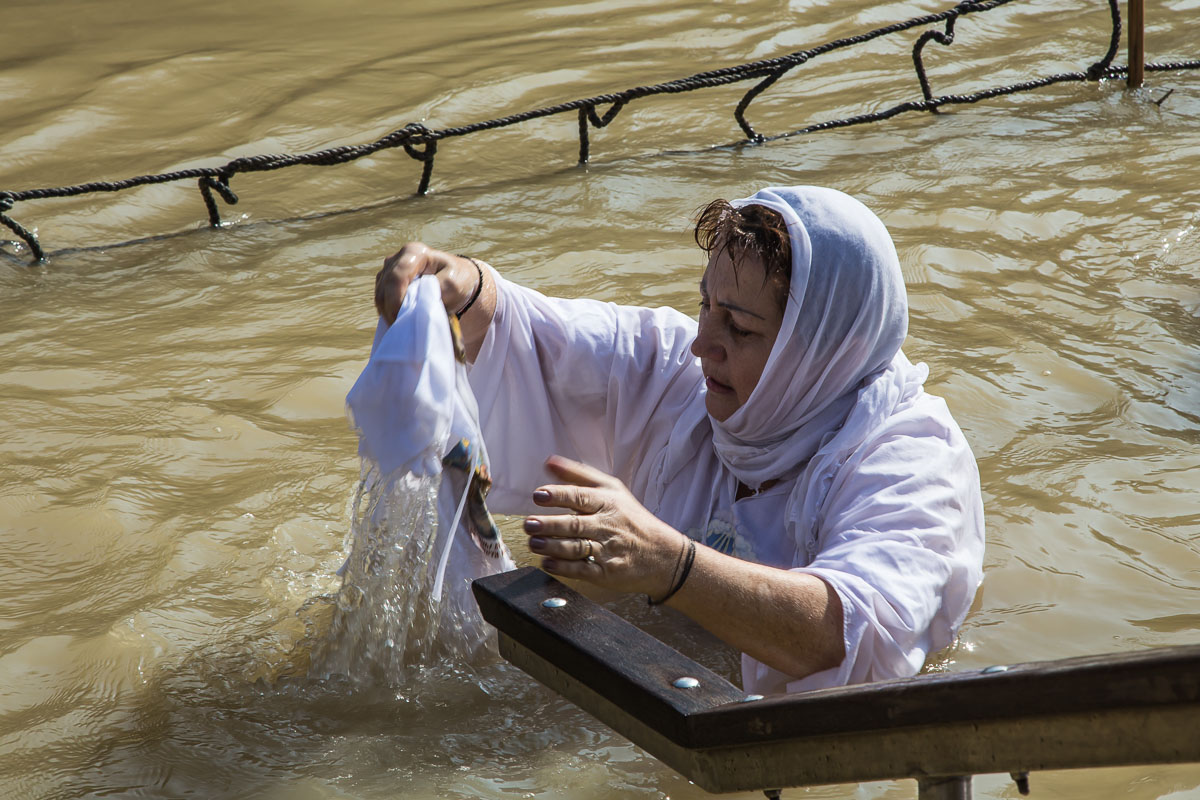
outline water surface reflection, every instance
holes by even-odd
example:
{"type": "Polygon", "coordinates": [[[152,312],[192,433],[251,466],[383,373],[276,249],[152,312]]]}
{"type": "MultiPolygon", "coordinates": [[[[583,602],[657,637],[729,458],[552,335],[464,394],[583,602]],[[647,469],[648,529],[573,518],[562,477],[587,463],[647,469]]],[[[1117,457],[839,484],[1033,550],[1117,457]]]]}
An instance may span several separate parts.
{"type": "MultiPolygon", "coordinates": [[[[593,133],[593,164],[576,169],[573,118],[444,145],[429,198],[410,198],[417,166],[400,153],[341,167],[238,178],[243,198],[221,231],[204,230],[195,187],[164,187],[28,206],[53,260],[40,268],[0,256],[0,686],[0,794],[16,798],[117,797],[701,797],[705,794],[504,663],[431,670],[415,691],[307,678],[307,656],[324,620],[320,598],[334,593],[359,467],[342,400],[365,360],[374,324],[369,285],[380,258],[410,238],[485,257],[511,277],[551,293],[692,309],[701,262],[687,234],[689,213],[708,200],[778,183],[825,183],[856,195],[877,210],[895,236],[913,303],[908,355],[930,364],[933,390],[945,396],[980,458],[990,524],[986,582],[960,641],[933,668],[952,669],[1196,642],[1200,626],[1200,509],[1195,498],[1200,432],[1200,195],[1191,165],[1200,151],[1200,91],[1191,75],[1153,75],[1140,93],[1115,84],[1068,85],[942,113],[739,149],[706,149],[735,138],[732,89],[629,107],[612,127],[593,133]]],[[[416,119],[443,126],[789,51],[930,10],[914,3],[746,4],[702,10],[686,2],[565,4],[360,3],[335,15],[319,5],[211,3],[192,9],[48,1],[7,16],[11,56],[0,79],[3,188],[57,185],[211,163],[241,155],[364,141],[416,119]]],[[[972,16],[952,49],[929,54],[935,91],[953,91],[1091,64],[1106,36],[1104,6],[1060,1],[972,16]]],[[[907,40],[807,65],[754,105],[754,124],[771,133],[915,96],[907,40]]],[[[1197,796],[1200,774],[1195,766],[1034,775],[1035,792],[1063,798],[1197,796]]],[[[1194,0],[1156,5],[1149,42],[1153,59],[1194,57],[1194,0]]],[[[819,797],[912,797],[910,782],[788,791],[819,797]]],[[[1014,796],[1003,775],[975,781],[981,797],[1014,796]]],[[[504,531],[519,560],[528,556],[511,522],[504,531]]]]}

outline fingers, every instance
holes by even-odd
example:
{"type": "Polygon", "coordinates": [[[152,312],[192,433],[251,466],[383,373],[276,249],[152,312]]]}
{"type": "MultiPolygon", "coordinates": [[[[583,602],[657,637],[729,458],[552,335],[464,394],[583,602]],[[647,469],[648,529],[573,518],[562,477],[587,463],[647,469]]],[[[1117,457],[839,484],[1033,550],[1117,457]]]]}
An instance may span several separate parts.
{"type": "Polygon", "coordinates": [[[389,325],[394,322],[410,284],[417,274],[414,254],[405,252],[406,248],[384,260],[384,267],[377,273],[375,283],[375,305],[379,314],[389,325]]]}
{"type": "Polygon", "coordinates": [[[443,264],[439,259],[433,257],[437,252],[418,242],[410,242],[384,260],[383,266],[377,274],[375,281],[375,305],[378,312],[389,325],[394,322],[410,284],[421,274],[435,274],[443,264]]]}
{"type": "Polygon", "coordinates": [[[533,493],[533,498],[535,503],[542,506],[567,509],[578,514],[597,514],[605,508],[605,502],[600,492],[595,489],[571,485],[547,485],[540,488],[533,493]]]}
{"type": "Polygon", "coordinates": [[[580,486],[597,487],[610,484],[614,479],[602,471],[580,462],[557,455],[552,455],[545,462],[546,469],[555,477],[564,482],[580,486]]]}
{"type": "MultiPolygon", "coordinates": [[[[389,292],[385,280],[386,270],[381,270],[376,274],[375,281],[374,303],[378,314],[390,325],[395,320],[395,309],[389,315],[389,306],[388,302],[389,292]]],[[[393,303],[394,307],[398,309],[398,303],[393,303]]]]}
{"type": "Polygon", "coordinates": [[[533,492],[533,501],[542,506],[565,508],[577,513],[590,514],[599,513],[607,506],[606,491],[621,485],[616,479],[597,469],[577,461],[554,455],[545,462],[547,470],[566,484],[544,485],[533,492]]]}
{"type": "Polygon", "coordinates": [[[603,577],[604,569],[600,561],[600,547],[598,542],[584,538],[549,538],[545,536],[532,536],[529,541],[531,551],[543,556],[542,566],[547,572],[564,577],[595,581],[603,577]]]}
{"type": "Polygon", "coordinates": [[[542,535],[530,537],[529,546],[532,553],[557,560],[592,561],[598,560],[601,555],[601,548],[600,543],[592,539],[571,537],[557,538],[542,535]]]}
{"type": "Polygon", "coordinates": [[[557,576],[592,581],[600,579],[603,575],[603,569],[599,564],[583,560],[565,560],[545,558],[542,561],[542,568],[549,573],[557,576]]]}
{"type": "Polygon", "coordinates": [[[580,527],[579,518],[572,516],[545,518],[527,518],[525,525],[526,532],[532,534],[528,543],[531,552],[543,556],[542,566],[547,572],[564,577],[595,581],[603,576],[604,570],[600,562],[602,551],[600,542],[582,535],[577,529],[574,536],[558,535],[580,527]]]}
{"type": "Polygon", "coordinates": [[[547,537],[554,539],[564,539],[591,540],[603,535],[594,525],[588,524],[588,518],[569,514],[555,514],[544,516],[533,516],[527,517],[524,523],[524,531],[531,536],[547,537]]]}

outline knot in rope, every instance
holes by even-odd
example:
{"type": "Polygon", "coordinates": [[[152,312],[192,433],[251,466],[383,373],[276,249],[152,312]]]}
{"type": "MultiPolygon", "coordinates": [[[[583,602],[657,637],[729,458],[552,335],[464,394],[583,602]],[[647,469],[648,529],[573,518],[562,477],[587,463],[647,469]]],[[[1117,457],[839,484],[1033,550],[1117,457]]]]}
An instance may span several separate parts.
{"type": "Polygon", "coordinates": [[[403,148],[410,157],[423,163],[422,175],[417,190],[417,194],[422,196],[427,193],[437,150],[437,140],[433,132],[420,122],[410,122],[404,126],[403,131],[409,133],[409,137],[401,140],[403,148]],[[417,149],[414,145],[414,139],[423,145],[422,149],[417,149]]]}
{"type": "Polygon", "coordinates": [[[199,186],[209,217],[210,226],[216,228],[221,227],[221,220],[218,207],[213,196],[213,191],[217,192],[228,205],[236,205],[240,198],[228,187],[233,173],[226,171],[218,174],[215,178],[207,175],[199,178],[199,186]]]}
{"type": "Polygon", "coordinates": [[[1108,0],[1112,28],[1108,50],[1101,60],[1091,65],[1086,72],[1086,79],[1090,81],[1097,81],[1105,76],[1119,47],[1122,26],[1120,12],[1117,0],[1108,0]]]}
{"type": "Polygon", "coordinates": [[[589,160],[590,154],[589,125],[598,129],[604,128],[611,123],[624,107],[627,101],[623,99],[612,100],[607,111],[601,116],[596,115],[596,103],[589,103],[581,106],[578,111],[579,136],[580,140],[579,163],[586,164],[589,160]]]}

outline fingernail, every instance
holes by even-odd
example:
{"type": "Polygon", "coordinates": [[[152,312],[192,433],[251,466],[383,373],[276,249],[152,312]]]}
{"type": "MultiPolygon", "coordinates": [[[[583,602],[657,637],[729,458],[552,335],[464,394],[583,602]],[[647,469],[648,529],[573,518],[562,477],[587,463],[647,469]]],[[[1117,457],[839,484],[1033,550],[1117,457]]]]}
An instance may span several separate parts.
{"type": "Polygon", "coordinates": [[[531,533],[537,532],[542,529],[543,525],[542,521],[539,519],[530,517],[526,519],[524,523],[524,531],[531,533]]]}
{"type": "Polygon", "coordinates": [[[542,550],[546,544],[546,539],[543,537],[531,537],[528,541],[530,549],[535,551],[542,550]]]}
{"type": "Polygon", "coordinates": [[[550,572],[554,572],[557,568],[557,563],[554,559],[548,558],[544,558],[542,561],[542,565],[543,569],[550,572]]]}
{"type": "Polygon", "coordinates": [[[538,489],[533,492],[533,498],[535,502],[547,502],[551,499],[551,495],[549,491],[542,489],[538,489]]]}

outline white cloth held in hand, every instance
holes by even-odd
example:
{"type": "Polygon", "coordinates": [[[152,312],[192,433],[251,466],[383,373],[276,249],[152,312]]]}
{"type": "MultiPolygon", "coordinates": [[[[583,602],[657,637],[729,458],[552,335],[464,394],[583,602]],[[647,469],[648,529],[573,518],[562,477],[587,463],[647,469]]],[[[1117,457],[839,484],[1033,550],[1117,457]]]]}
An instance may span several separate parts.
{"type": "Polygon", "coordinates": [[[433,595],[440,598],[444,581],[452,587],[452,603],[468,608],[474,605],[469,586],[472,578],[513,569],[513,562],[502,542],[498,542],[498,555],[490,558],[470,540],[464,508],[470,488],[469,471],[488,462],[478,421],[478,410],[466,378],[465,367],[455,359],[453,339],[437,281],[431,276],[421,276],[411,284],[395,320],[390,326],[380,319],[368,363],[346,398],[359,438],[359,457],[377,466],[386,481],[409,472],[418,476],[443,475],[438,499],[439,533],[435,549],[437,576],[433,595]],[[469,442],[470,468],[465,476],[454,476],[454,468],[444,469],[442,459],[462,440],[469,442]]]}
{"type": "Polygon", "coordinates": [[[412,284],[392,326],[379,319],[369,362],[347,396],[347,403],[360,434],[359,456],[375,464],[384,476],[401,470],[423,476],[440,474],[455,416],[455,366],[453,344],[436,280],[418,279],[412,284]]]}

